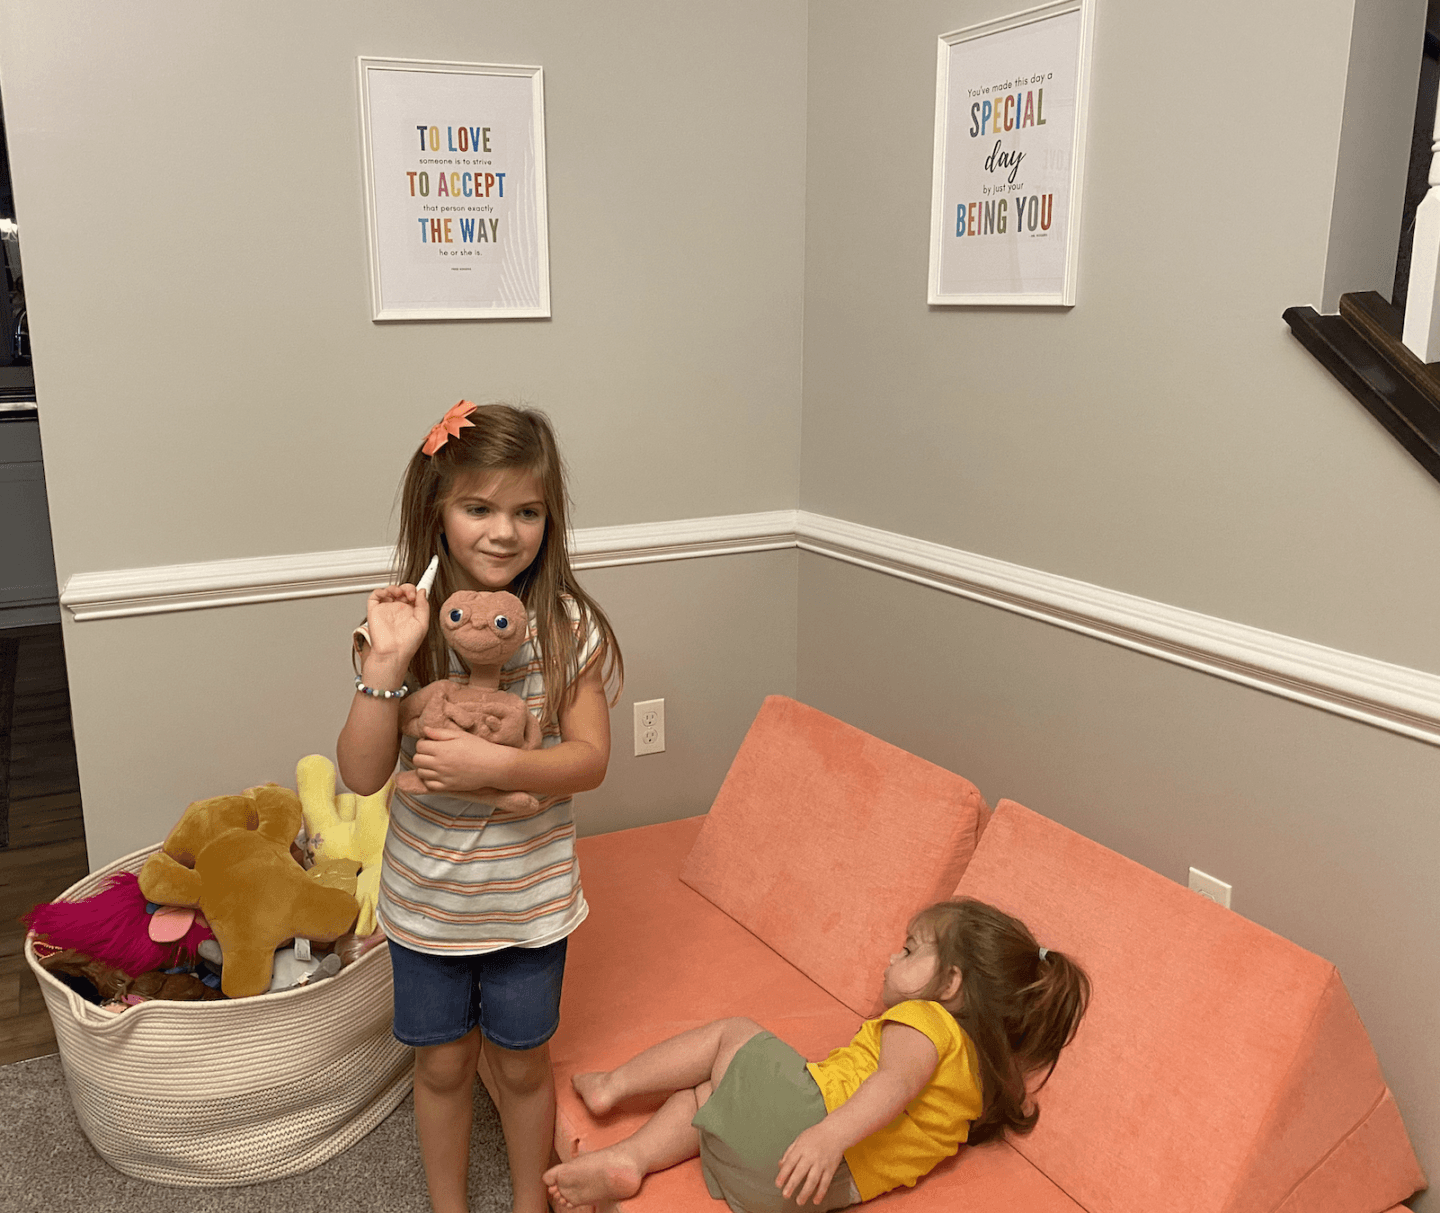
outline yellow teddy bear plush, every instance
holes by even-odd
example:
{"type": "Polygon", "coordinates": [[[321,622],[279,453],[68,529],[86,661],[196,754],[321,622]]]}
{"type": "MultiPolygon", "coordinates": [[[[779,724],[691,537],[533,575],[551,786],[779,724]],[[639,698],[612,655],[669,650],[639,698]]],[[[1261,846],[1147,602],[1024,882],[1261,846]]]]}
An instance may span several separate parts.
{"type": "Polygon", "coordinates": [[[309,847],[316,862],[344,859],[359,861],[360,869],[354,894],[361,908],[354,932],[363,938],[377,930],[376,914],[382,854],[389,821],[389,802],[394,778],[377,792],[361,798],[352,793],[335,794],[336,772],[333,763],[323,755],[310,755],[300,760],[295,773],[309,847]]]}

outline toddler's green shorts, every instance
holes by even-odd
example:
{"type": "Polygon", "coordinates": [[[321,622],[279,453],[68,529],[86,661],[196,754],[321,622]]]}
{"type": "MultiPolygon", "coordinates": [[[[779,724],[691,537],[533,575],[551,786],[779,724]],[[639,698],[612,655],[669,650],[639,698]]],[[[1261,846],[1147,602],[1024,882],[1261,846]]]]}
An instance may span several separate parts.
{"type": "MultiPolygon", "coordinates": [[[[705,1181],[712,1197],[725,1200],[734,1213],[795,1213],[800,1208],[775,1185],[781,1157],[799,1134],[828,1115],[823,1098],[800,1053],[770,1033],[761,1031],[736,1052],[718,1086],[691,1121],[700,1132],[700,1158],[705,1181]]],[[[856,1204],[860,1199],[847,1165],[842,1161],[821,1204],[805,1203],[806,1213],[822,1213],[856,1204]]]]}

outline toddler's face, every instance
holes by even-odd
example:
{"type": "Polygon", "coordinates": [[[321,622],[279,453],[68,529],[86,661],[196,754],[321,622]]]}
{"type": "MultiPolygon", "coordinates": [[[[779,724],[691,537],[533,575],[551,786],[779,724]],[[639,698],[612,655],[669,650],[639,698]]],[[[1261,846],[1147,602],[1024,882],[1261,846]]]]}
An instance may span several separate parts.
{"type": "Polygon", "coordinates": [[[917,936],[913,931],[907,938],[902,950],[892,955],[885,971],[881,998],[887,1008],[914,997],[934,980],[938,967],[938,958],[934,938],[923,935],[917,936]]]}

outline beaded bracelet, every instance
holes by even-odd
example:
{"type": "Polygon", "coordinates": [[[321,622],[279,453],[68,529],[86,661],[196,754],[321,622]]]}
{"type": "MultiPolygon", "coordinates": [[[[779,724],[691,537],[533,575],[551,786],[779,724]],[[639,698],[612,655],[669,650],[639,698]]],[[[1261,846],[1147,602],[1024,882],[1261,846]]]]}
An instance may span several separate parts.
{"type": "Polygon", "coordinates": [[[401,699],[409,693],[410,688],[406,685],[402,685],[398,690],[378,690],[365,685],[361,675],[356,675],[355,680],[356,691],[368,696],[381,699],[401,699]]]}

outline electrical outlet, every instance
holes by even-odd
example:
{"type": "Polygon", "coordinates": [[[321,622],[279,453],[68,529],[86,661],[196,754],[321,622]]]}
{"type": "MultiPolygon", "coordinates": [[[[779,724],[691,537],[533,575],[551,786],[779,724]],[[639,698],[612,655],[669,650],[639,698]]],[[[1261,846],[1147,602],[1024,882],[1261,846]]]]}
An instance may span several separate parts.
{"type": "Polygon", "coordinates": [[[636,756],[663,752],[665,747],[664,699],[634,702],[634,752],[636,756]]]}
{"type": "Polygon", "coordinates": [[[1189,870],[1189,889],[1226,908],[1230,908],[1232,889],[1231,885],[1191,866],[1189,870]]]}

